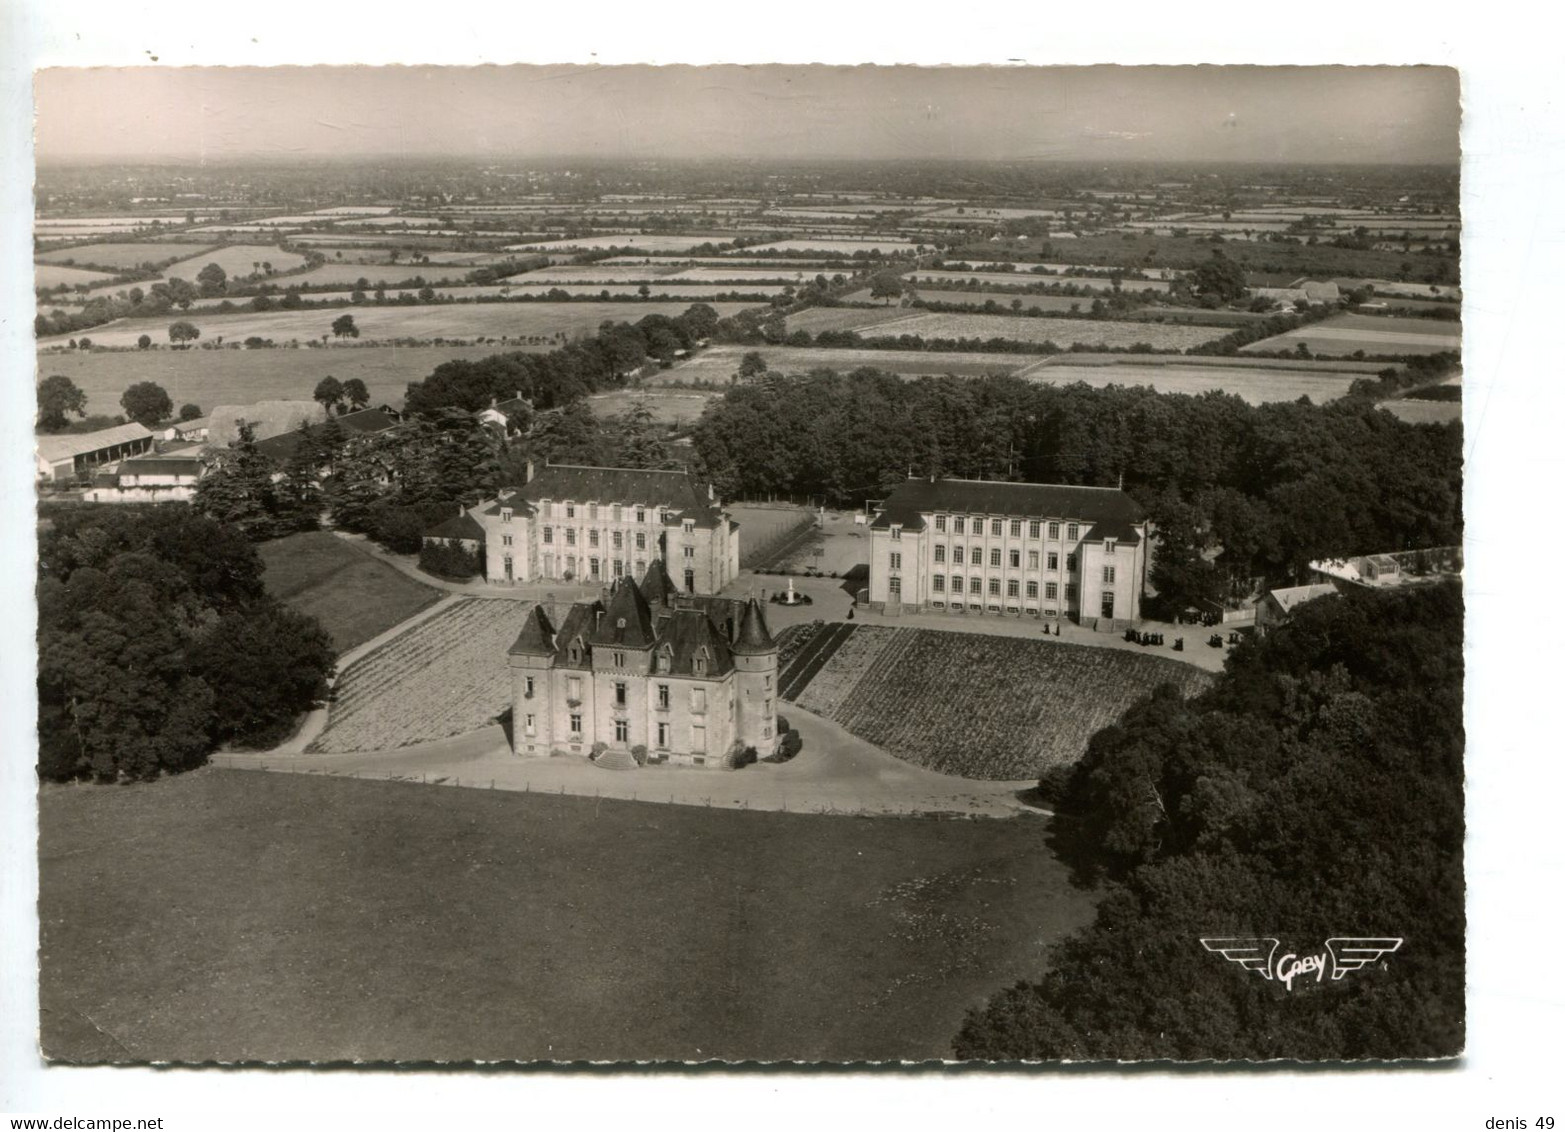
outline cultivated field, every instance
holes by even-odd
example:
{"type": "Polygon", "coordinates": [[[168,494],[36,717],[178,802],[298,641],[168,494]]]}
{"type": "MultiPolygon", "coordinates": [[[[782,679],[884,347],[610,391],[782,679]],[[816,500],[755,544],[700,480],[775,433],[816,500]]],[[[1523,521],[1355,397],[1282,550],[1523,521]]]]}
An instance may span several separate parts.
{"type": "Polygon", "coordinates": [[[1399,399],[1383,402],[1380,406],[1407,423],[1420,424],[1439,424],[1460,420],[1462,415],[1462,406],[1460,402],[1439,402],[1411,399],[1399,399]]]}
{"type": "Polygon", "coordinates": [[[1059,385],[1081,383],[1100,388],[1112,385],[1147,386],[1163,393],[1201,394],[1215,390],[1235,394],[1251,404],[1295,401],[1306,395],[1314,404],[1323,404],[1344,395],[1361,374],[1322,372],[1294,369],[1173,364],[1155,365],[1131,364],[1068,365],[1071,355],[1062,355],[1060,364],[1039,364],[1023,370],[1017,375],[1040,384],[1059,385]]]}
{"type": "MultiPolygon", "coordinates": [[[[36,257],[40,262],[60,264],[68,263],[101,265],[106,267],[133,268],[145,263],[158,263],[185,252],[186,248],[177,248],[164,244],[140,243],[98,243],[43,253],[36,257]]],[[[214,250],[209,244],[205,249],[197,248],[191,251],[192,255],[214,250]]]]}
{"type": "Polygon", "coordinates": [[[69,351],[38,356],[38,377],[64,373],[89,396],[89,413],[119,412],[118,401],[127,387],[141,381],[154,381],[167,391],[176,406],[192,401],[207,410],[218,404],[247,404],[262,400],[309,399],[318,380],[329,375],[344,381],[355,376],[365,382],[373,404],[388,403],[400,407],[409,382],[423,380],[443,361],[458,359],[475,360],[501,352],[544,350],[548,346],[515,344],[461,347],[451,346],[269,349],[171,350],[92,352],[69,351]]]}
{"type": "Polygon", "coordinates": [[[112,282],[115,276],[106,273],[46,263],[36,263],[34,267],[35,287],[50,288],[63,284],[73,287],[81,285],[94,286],[112,282]]]}
{"type": "Polygon", "coordinates": [[[265,567],[263,578],[268,593],[294,610],[317,618],[327,630],[339,655],[354,648],[440,600],[444,592],[414,580],[368,553],[357,544],[325,532],[306,532],[256,545],[265,567]]]}
{"type": "Polygon", "coordinates": [[[276,245],[240,244],[220,248],[183,260],[169,268],[165,274],[194,280],[195,274],[209,263],[217,262],[228,276],[242,278],[262,270],[257,264],[270,263],[274,274],[287,272],[303,265],[306,259],[298,253],[285,251],[276,245]],[[181,271],[190,271],[188,276],[181,271]]]}
{"type": "Polygon", "coordinates": [[[813,307],[786,317],[786,328],[788,332],[803,330],[813,335],[826,331],[856,331],[910,317],[910,310],[894,305],[888,305],[874,309],[839,307],[813,307]]]}
{"type": "Polygon", "coordinates": [[[351,287],[363,278],[373,287],[380,284],[398,284],[420,277],[433,286],[445,282],[461,282],[474,269],[474,265],[460,262],[446,263],[414,264],[399,262],[394,264],[382,261],[374,263],[327,263],[278,281],[281,286],[309,285],[313,287],[344,285],[351,287]]]}
{"type": "Polygon", "coordinates": [[[665,234],[639,234],[621,233],[572,239],[557,239],[507,245],[507,251],[587,250],[613,248],[633,248],[659,252],[684,252],[706,243],[715,244],[733,240],[733,233],[716,233],[681,235],[665,234]]]}
{"type": "MultiPolygon", "coordinates": [[[[991,300],[1002,308],[1008,309],[1019,299],[1022,309],[1034,308],[1051,312],[1067,312],[1089,308],[1092,301],[1090,297],[1023,294],[1011,291],[929,290],[919,287],[917,297],[925,302],[980,307],[991,300]]],[[[845,296],[845,302],[878,302],[866,288],[845,296]]]]}
{"type": "Polygon", "coordinates": [[[737,371],[742,357],[753,350],[763,356],[769,369],[788,374],[802,374],[821,367],[846,372],[866,366],[909,377],[932,375],[980,376],[991,373],[1012,373],[1037,361],[1037,357],[1020,354],[970,352],[824,348],[720,345],[709,348],[690,359],[650,379],[651,383],[708,381],[726,384],[737,371]]]}
{"type": "MultiPolygon", "coordinates": [[[[911,272],[908,278],[919,284],[963,284],[971,280],[984,287],[1013,288],[1042,285],[1070,284],[1084,290],[1109,292],[1114,289],[1112,281],[1102,277],[1052,275],[1019,271],[1015,273],[990,273],[938,270],[911,272]]],[[[1153,280],[1125,279],[1119,288],[1126,292],[1154,291],[1165,293],[1171,288],[1167,281],[1153,280]]]]}
{"type": "MultiPolygon", "coordinates": [[[[330,337],[332,322],[343,313],[351,313],[360,331],[359,342],[377,341],[490,338],[513,339],[564,334],[567,338],[595,332],[603,320],[634,321],[648,314],[680,315],[689,304],[651,301],[631,303],[525,303],[439,304],[424,306],[360,306],[348,311],[333,309],[204,315],[192,320],[201,330],[203,340],[239,341],[254,335],[280,343],[330,337]]],[[[96,344],[111,347],[134,346],[142,332],[166,343],[169,320],[123,320],[93,329],[90,335],[96,344]]],[[[721,317],[746,308],[744,304],[714,304],[721,317]]],[[[64,345],[69,335],[40,340],[40,346],[64,345]]]]}
{"type": "Polygon", "coordinates": [[[1301,342],[1313,353],[1329,355],[1349,355],[1360,350],[1368,354],[1424,354],[1461,349],[1461,329],[1459,324],[1429,319],[1385,317],[1343,314],[1242,347],[1242,352],[1269,351],[1296,349],[1301,342]]]}
{"type": "Polygon", "coordinates": [[[1065,349],[1075,344],[1087,346],[1118,348],[1144,343],[1162,352],[1181,351],[1207,343],[1222,335],[1220,329],[1179,325],[1062,318],[1032,318],[1002,315],[947,313],[916,313],[906,318],[865,329],[864,337],[894,337],[913,335],[928,339],[1001,339],[1029,343],[1050,342],[1065,349]]]}
{"type": "Polygon", "coordinates": [[[890,254],[915,251],[916,244],[905,240],[798,237],[742,249],[746,252],[791,252],[851,256],[858,252],[890,254]]]}
{"type": "Polygon", "coordinates": [[[1212,678],[1195,667],[1166,658],[1121,650],[1010,637],[864,626],[844,635],[837,625],[834,652],[806,681],[792,681],[785,670],[778,681],[782,697],[834,720],[854,734],[915,765],[972,778],[1007,780],[1034,777],[1049,767],[1076,761],[1095,732],[1110,724],[1159,683],[1173,683],[1188,695],[1204,690],[1212,678]]]}
{"type": "Polygon", "coordinates": [[[308,749],[319,753],[387,750],[462,734],[487,725],[510,706],[511,682],[505,654],[525,623],[531,604],[507,599],[467,598],[459,601],[389,641],[349,666],[338,678],[326,728],[308,749]]]}
{"type": "Polygon", "coordinates": [[[654,389],[625,390],[595,394],[588,397],[587,402],[598,417],[621,415],[639,406],[645,406],[657,424],[688,427],[698,419],[708,402],[719,395],[713,392],[664,390],[654,389]]]}
{"type": "Polygon", "coordinates": [[[221,1061],[920,1060],[945,1058],[966,1010],[1015,978],[1039,976],[1047,948],[1091,919],[1094,896],[1072,885],[1048,846],[1044,820],[962,821],[816,816],[210,769],[131,788],[47,788],[40,797],[40,1026],[44,1056],[70,1061],[221,1061]]]}

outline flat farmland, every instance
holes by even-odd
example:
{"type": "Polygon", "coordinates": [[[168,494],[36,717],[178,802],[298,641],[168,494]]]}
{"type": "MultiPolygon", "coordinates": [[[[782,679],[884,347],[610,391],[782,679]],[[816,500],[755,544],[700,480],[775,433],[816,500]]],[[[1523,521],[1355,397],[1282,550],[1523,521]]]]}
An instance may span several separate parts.
{"type": "Polygon", "coordinates": [[[778,252],[819,253],[852,257],[856,252],[891,254],[914,251],[917,245],[906,240],[888,240],[832,238],[796,237],[762,245],[756,245],[742,250],[749,252],[761,251],[778,252]]]}
{"type": "Polygon", "coordinates": [[[208,410],[218,404],[248,404],[263,400],[308,400],[320,379],[329,375],[344,381],[356,377],[365,382],[373,404],[388,403],[400,407],[409,382],[423,380],[442,362],[458,359],[475,360],[502,352],[544,350],[548,346],[514,344],[460,347],[448,346],[269,349],[171,350],[88,352],[75,351],[38,355],[38,378],[56,374],[66,375],[89,396],[89,413],[116,413],[124,390],[137,382],[152,381],[163,387],[177,406],[191,401],[208,410]]]}
{"type": "Polygon", "coordinates": [[[213,245],[192,252],[182,248],[173,248],[166,244],[146,243],[110,243],[106,242],[42,253],[37,258],[40,262],[58,264],[73,262],[77,264],[96,264],[108,267],[129,269],[148,262],[158,263],[180,254],[194,255],[213,250],[213,245]]]}
{"type": "Polygon", "coordinates": [[[75,1062],[912,1060],[945,1059],[966,1011],[1015,979],[1039,977],[1050,947],[1090,920],[1096,897],[1073,884],[1049,847],[1046,820],[965,821],[779,813],[212,769],[127,788],[47,788],[39,794],[39,1035],[45,1057],[75,1062]],[[725,957],[722,962],[652,960],[656,957],[725,957]]]}
{"type": "Polygon", "coordinates": [[[821,367],[843,372],[869,367],[909,377],[950,374],[963,377],[1013,373],[1039,360],[1029,355],[1001,353],[929,351],[720,345],[711,348],[649,380],[653,383],[706,381],[727,384],[739,366],[742,357],[753,350],[763,356],[770,370],[790,374],[802,374],[821,367]]]}
{"type": "Polygon", "coordinates": [[[789,332],[803,330],[813,335],[826,331],[856,331],[912,317],[910,310],[893,305],[888,305],[877,309],[838,307],[814,307],[786,317],[786,327],[789,332]]]}
{"type": "MultiPolygon", "coordinates": [[[[1080,289],[1107,292],[1114,290],[1114,285],[1109,278],[1091,276],[1051,275],[1019,271],[1015,273],[996,272],[992,273],[931,270],[910,273],[908,277],[918,283],[946,284],[965,283],[970,280],[981,286],[1003,288],[1020,288],[1030,286],[1074,285],[1080,289]]],[[[1123,279],[1119,290],[1131,293],[1150,291],[1165,293],[1169,291],[1171,283],[1160,280],[1123,279]]]]}
{"type": "Polygon", "coordinates": [[[1160,683],[1172,683],[1188,696],[1208,688],[1212,677],[1191,665],[1146,653],[1020,638],[927,630],[860,626],[800,688],[797,681],[783,691],[784,697],[838,722],[850,732],[915,765],[944,773],[979,779],[1012,780],[1036,777],[1045,769],[1079,760],[1093,734],[1112,723],[1160,683]]]}
{"type": "Polygon", "coordinates": [[[276,281],[282,287],[306,284],[316,287],[342,285],[352,286],[361,278],[368,280],[373,286],[379,283],[400,283],[421,277],[431,284],[462,281],[474,269],[473,265],[464,263],[435,264],[381,263],[327,263],[276,281]]]}
{"type": "MultiPolygon", "coordinates": [[[[431,283],[436,299],[461,301],[485,298],[543,298],[552,292],[622,304],[638,304],[648,301],[712,302],[723,295],[770,296],[783,292],[785,284],[728,284],[685,283],[663,280],[648,282],[649,294],[646,300],[640,299],[638,283],[550,284],[530,284],[454,285],[431,283]]],[[[394,287],[378,288],[373,284],[366,292],[365,307],[374,308],[375,290],[383,289],[387,300],[417,302],[420,288],[394,287]]],[[[309,301],[351,301],[355,288],[311,291],[303,296],[309,301]]],[[[223,297],[193,302],[191,310],[214,310],[222,305],[223,297]]],[[[247,299],[230,300],[231,304],[247,304],[247,299]]],[[[358,305],[351,309],[357,319],[358,305]]]]}
{"type": "Polygon", "coordinates": [[[1399,399],[1380,403],[1380,407],[1390,412],[1404,422],[1414,424],[1441,424],[1460,420],[1462,415],[1462,406],[1460,402],[1439,402],[1411,399],[1399,399]]]}
{"type": "Polygon", "coordinates": [[[698,419],[708,403],[720,394],[714,392],[644,389],[640,390],[622,390],[588,396],[587,403],[598,417],[617,416],[644,405],[658,425],[689,426],[698,419]]]}
{"type": "Polygon", "coordinates": [[[246,277],[262,269],[255,265],[270,262],[274,273],[282,273],[303,266],[306,261],[301,254],[285,251],[276,245],[239,244],[213,249],[185,259],[167,269],[166,275],[176,275],[193,281],[196,273],[210,263],[217,262],[229,277],[246,277]],[[182,269],[191,273],[182,275],[182,269]]]}
{"type": "MultiPolygon", "coordinates": [[[[1008,310],[1013,302],[1020,301],[1022,310],[1034,308],[1044,311],[1065,313],[1090,307],[1091,297],[1028,294],[1009,291],[930,290],[918,288],[917,297],[925,302],[976,307],[981,307],[989,300],[1008,310]]],[[[871,292],[867,289],[844,296],[847,302],[874,302],[871,292]]]]}
{"type": "Polygon", "coordinates": [[[52,288],[62,284],[72,287],[84,285],[91,287],[111,283],[116,277],[107,273],[47,263],[38,263],[34,265],[35,288],[52,288]]]}
{"type": "MultiPolygon", "coordinates": [[[[604,320],[633,322],[648,314],[679,315],[689,308],[687,303],[650,301],[630,303],[509,303],[361,306],[350,311],[360,331],[360,341],[448,338],[522,338],[593,333],[604,320]]],[[[204,315],[191,320],[201,329],[203,340],[239,341],[255,335],[281,342],[330,336],[331,322],[345,312],[335,309],[204,315]]],[[[161,320],[122,320],[94,329],[92,341],[104,346],[133,346],[143,332],[166,341],[168,323],[161,320]]],[[[746,303],[713,304],[721,317],[746,309],[746,303]]],[[[63,345],[69,336],[41,340],[40,345],[63,345]]]]}
{"type": "Polygon", "coordinates": [[[546,240],[508,245],[506,250],[586,250],[616,248],[636,248],[662,252],[683,252],[706,243],[722,243],[733,239],[733,233],[716,233],[681,235],[667,234],[634,234],[626,233],[570,239],[546,240]]]}
{"type": "Polygon", "coordinates": [[[1051,342],[1064,349],[1078,343],[1086,346],[1123,347],[1144,343],[1159,351],[1180,351],[1204,344],[1220,336],[1222,329],[1160,324],[1062,318],[1035,318],[982,314],[923,313],[898,321],[870,328],[863,333],[867,337],[895,337],[914,335],[927,339],[1000,339],[1028,343],[1051,342]]]}
{"type": "Polygon", "coordinates": [[[1270,351],[1294,349],[1302,342],[1313,354],[1346,355],[1361,350],[1368,354],[1424,354],[1461,349],[1461,329],[1459,324],[1429,319],[1385,317],[1343,314],[1266,339],[1242,348],[1242,352],[1270,351]]]}
{"type": "Polygon", "coordinates": [[[1081,383],[1097,388],[1113,385],[1149,387],[1161,393],[1199,394],[1216,391],[1231,393],[1254,405],[1276,402],[1292,402],[1305,395],[1315,404],[1323,404],[1345,395],[1360,373],[1316,372],[1289,369],[1229,367],[1179,364],[1175,365],[1107,364],[1072,365],[1063,363],[1028,367],[1017,375],[1035,383],[1053,385],[1081,383]]]}
{"type": "Polygon", "coordinates": [[[508,599],[465,598],[457,601],[358,659],[338,676],[326,727],[308,749],[317,753],[387,750],[459,735],[486,726],[510,706],[511,679],[505,656],[524,624],[532,604],[508,599]]]}

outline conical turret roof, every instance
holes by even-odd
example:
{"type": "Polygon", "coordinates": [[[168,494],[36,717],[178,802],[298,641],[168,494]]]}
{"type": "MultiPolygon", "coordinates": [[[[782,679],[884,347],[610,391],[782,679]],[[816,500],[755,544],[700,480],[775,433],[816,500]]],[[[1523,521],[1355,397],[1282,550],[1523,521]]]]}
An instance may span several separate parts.
{"type": "Polygon", "coordinates": [[[746,604],[735,641],[731,647],[732,652],[739,655],[757,655],[772,651],[777,647],[766,626],[763,609],[755,598],[751,597],[746,604]]]}
{"type": "Polygon", "coordinates": [[[673,597],[678,595],[678,589],[670,578],[661,558],[654,558],[648,567],[641,582],[641,587],[644,597],[651,603],[661,605],[671,605],[673,597]]]}
{"type": "Polygon", "coordinates": [[[510,655],[552,656],[555,651],[555,629],[541,605],[534,605],[518,637],[509,650],[510,655]]]}
{"type": "Polygon", "coordinates": [[[625,577],[617,583],[606,610],[591,638],[593,646],[608,645],[639,649],[651,647],[655,641],[652,615],[647,600],[632,578],[625,577]]]}

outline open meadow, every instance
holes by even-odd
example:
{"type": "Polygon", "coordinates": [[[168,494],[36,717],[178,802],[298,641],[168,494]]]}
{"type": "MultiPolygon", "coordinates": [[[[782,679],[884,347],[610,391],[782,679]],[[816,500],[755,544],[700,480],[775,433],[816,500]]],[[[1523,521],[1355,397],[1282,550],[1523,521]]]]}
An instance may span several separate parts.
{"type": "Polygon", "coordinates": [[[1327,355],[1350,355],[1357,351],[1372,355],[1424,354],[1459,350],[1461,345],[1461,328],[1459,324],[1431,319],[1342,314],[1243,347],[1241,352],[1271,351],[1295,349],[1302,344],[1312,353],[1327,355]]]}
{"type": "MultiPolygon", "coordinates": [[[[1102,277],[1055,275],[1018,271],[1014,273],[999,272],[989,273],[949,270],[921,270],[909,274],[908,279],[920,285],[929,284],[941,285],[964,284],[971,280],[981,286],[999,289],[1070,284],[1084,290],[1108,292],[1115,289],[1112,280],[1102,277]]],[[[1170,283],[1157,280],[1123,279],[1119,289],[1131,293],[1146,291],[1165,293],[1170,290],[1170,283]]]]}
{"type": "Polygon", "coordinates": [[[1007,780],[1034,777],[1050,767],[1074,762],[1084,753],[1089,739],[1158,685],[1171,682],[1188,696],[1207,688],[1212,678],[1197,668],[1163,656],[1034,639],[914,629],[843,625],[799,627],[789,633],[829,638],[822,649],[806,643],[779,675],[779,696],[842,725],[851,733],[923,768],[973,778],[1007,780]]]}
{"type": "Polygon", "coordinates": [[[1049,947],[1090,920],[1095,897],[1072,884],[1048,846],[1045,818],[975,821],[806,815],[211,769],[134,787],[51,787],[39,799],[41,1044],[47,1058],[88,1062],[161,1061],[920,1060],[945,1058],[965,1012],[1017,977],[1037,978],[1049,947]]]}
{"type": "Polygon", "coordinates": [[[505,654],[524,625],[532,603],[503,598],[463,598],[355,661],[338,678],[326,728],[308,748],[314,752],[346,752],[391,749],[462,734],[490,723],[510,706],[511,680],[505,654]]]}
{"type": "Polygon", "coordinates": [[[135,268],[144,263],[159,263],[177,256],[195,255],[214,250],[214,245],[183,247],[174,247],[164,244],[128,242],[124,243],[104,242],[45,252],[35,257],[39,262],[57,264],[89,264],[112,268],[135,268]]]}
{"type": "Polygon", "coordinates": [[[112,282],[116,276],[103,272],[41,262],[34,265],[35,288],[52,288],[63,284],[70,287],[85,286],[91,287],[103,285],[112,282]]]}
{"type": "Polygon", "coordinates": [[[444,591],[419,583],[367,552],[357,543],[320,531],[302,533],[257,544],[256,548],[264,564],[263,581],[269,594],[296,611],[317,618],[328,632],[339,655],[375,637],[441,599],[444,591]]]}
{"type": "Polygon", "coordinates": [[[1159,392],[1197,395],[1214,391],[1235,394],[1251,404],[1290,402],[1306,396],[1317,405],[1342,397],[1363,374],[1296,369],[1206,365],[1178,363],[1152,364],[1113,363],[1069,364],[1074,355],[1060,355],[1058,364],[1035,364],[1017,375],[1039,384],[1060,385],[1080,383],[1099,388],[1111,385],[1146,386],[1159,392]]]}
{"type": "Polygon", "coordinates": [[[660,389],[648,388],[618,390],[590,395],[585,401],[598,417],[617,416],[639,407],[646,407],[656,424],[685,428],[692,426],[710,401],[719,395],[715,392],[660,389]]]}
{"type": "Polygon", "coordinates": [[[1161,352],[1176,352],[1205,344],[1222,335],[1221,329],[1161,324],[1089,319],[1053,318],[1032,318],[1004,315],[925,312],[864,329],[863,336],[879,338],[912,335],[927,339],[998,339],[1037,344],[1049,342],[1064,349],[1076,345],[1117,348],[1145,344],[1161,352]]]}
{"type": "Polygon", "coordinates": [[[683,234],[653,234],[615,233],[571,239],[553,239],[507,245],[507,251],[523,251],[588,250],[618,248],[642,249],[655,252],[685,252],[703,244],[728,242],[735,237],[731,233],[683,234]]]}
{"type": "Polygon", "coordinates": [[[878,253],[886,255],[913,252],[917,246],[911,241],[894,239],[813,237],[803,236],[745,248],[743,252],[775,252],[838,255],[850,258],[857,253],[878,253]]]}
{"type": "MultiPolygon", "coordinates": [[[[689,307],[686,303],[648,301],[635,303],[547,302],[361,306],[348,311],[336,308],[204,315],[190,319],[201,331],[203,340],[241,341],[254,335],[280,343],[330,337],[333,320],[346,313],[352,315],[361,335],[356,342],[479,338],[516,339],[561,335],[567,338],[593,333],[604,320],[633,322],[649,314],[680,315],[689,307]]],[[[121,320],[95,328],[90,335],[95,344],[108,347],[133,347],[144,332],[166,343],[168,326],[176,318],[121,320]]],[[[719,317],[746,309],[746,303],[715,304],[719,317]]],[[[39,346],[64,345],[71,335],[40,339],[39,346]]]]}
{"type": "MultiPolygon", "coordinates": [[[[1067,312],[1089,308],[1092,302],[1091,297],[1025,294],[1014,291],[931,290],[920,287],[916,292],[919,299],[927,303],[979,307],[991,301],[1003,309],[1010,309],[1013,303],[1020,301],[1022,309],[1036,308],[1047,312],[1067,312]]],[[[844,301],[859,303],[877,302],[868,289],[844,295],[844,301]]]]}
{"type": "Polygon", "coordinates": [[[90,413],[118,413],[120,397],[130,385],[149,380],[164,387],[174,404],[195,403],[207,411],[219,404],[248,404],[263,400],[308,400],[322,377],[334,376],[342,382],[355,377],[365,382],[373,404],[401,405],[409,382],[425,380],[440,363],[455,359],[475,360],[499,353],[548,349],[546,345],[512,343],[483,346],[367,346],[350,348],[139,350],[49,352],[37,355],[38,377],[65,374],[88,396],[90,413]]]}
{"type": "Polygon", "coordinates": [[[1411,424],[1442,424],[1460,420],[1462,416],[1462,402],[1441,402],[1404,398],[1382,402],[1380,407],[1390,412],[1404,422],[1411,424]]]}

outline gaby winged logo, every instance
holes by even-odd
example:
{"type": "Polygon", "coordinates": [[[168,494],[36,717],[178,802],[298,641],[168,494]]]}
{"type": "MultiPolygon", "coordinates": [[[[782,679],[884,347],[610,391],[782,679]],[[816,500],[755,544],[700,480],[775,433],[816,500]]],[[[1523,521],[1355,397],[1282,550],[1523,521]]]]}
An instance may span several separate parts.
{"type": "Polygon", "coordinates": [[[1329,966],[1333,982],[1339,980],[1349,972],[1358,970],[1398,950],[1404,941],[1398,937],[1334,937],[1326,939],[1324,952],[1305,955],[1286,953],[1279,958],[1276,954],[1281,945],[1279,939],[1268,937],[1204,937],[1199,941],[1207,949],[1269,981],[1278,981],[1291,992],[1294,978],[1314,974],[1316,983],[1322,981],[1329,966]]]}

